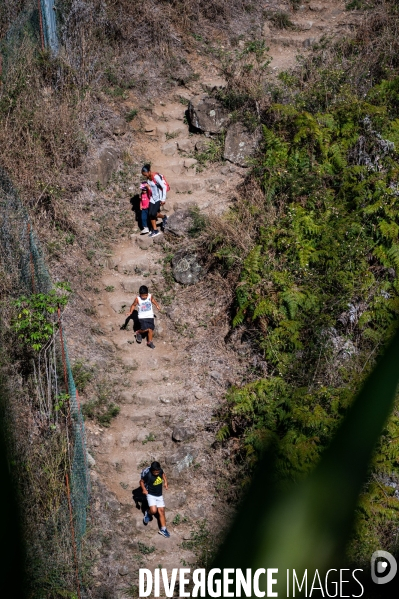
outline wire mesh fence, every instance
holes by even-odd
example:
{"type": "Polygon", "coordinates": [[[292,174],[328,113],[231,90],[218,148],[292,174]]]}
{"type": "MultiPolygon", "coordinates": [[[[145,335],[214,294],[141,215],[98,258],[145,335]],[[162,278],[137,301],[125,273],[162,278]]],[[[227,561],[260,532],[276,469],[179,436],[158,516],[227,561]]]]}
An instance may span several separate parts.
{"type": "Polygon", "coordinates": [[[10,26],[4,39],[0,41],[0,49],[3,59],[2,63],[3,76],[6,71],[8,65],[13,63],[15,59],[15,55],[19,50],[23,39],[27,36],[35,41],[38,47],[43,50],[48,48],[54,57],[59,53],[59,45],[57,19],[57,13],[58,9],[55,5],[54,0],[31,0],[24,3],[24,9],[18,13],[16,17],[10,26]]]}
{"type": "MultiPolygon", "coordinates": [[[[50,341],[41,353],[45,357],[51,360],[51,368],[44,368],[45,386],[55,387],[52,392],[54,406],[59,396],[59,389],[63,387],[69,402],[69,421],[62,431],[67,437],[69,449],[69,474],[65,492],[69,494],[69,479],[70,481],[70,504],[71,512],[70,525],[71,543],[74,547],[78,569],[81,543],[86,530],[86,512],[89,500],[90,488],[90,479],[88,470],[84,423],[69,358],[66,338],[60,317],[50,341]],[[51,370],[51,380],[48,379],[51,370]]],[[[4,270],[11,278],[14,297],[36,294],[48,294],[52,288],[52,283],[39,242],[32,227],[27,213],[6,173],[0,167],[0,259],[4,270]]]]}
{"type": "MultiPolygon", "coordinates": [[[[48,500],[52,506],[40,520],[40,526],[32,533],[32,527],[26,527],[33,559],[27,561],[28,574],[32,588],[62,588],[69,593],[74,586],[73,596],[82,597],[82,541],[86,531],[86,520],[90,491],[90,479],[88,470],[84,423],[68,354],[67,342],[60,310],[49,318],[53,330],[40,350],[26,358],[30,373],[27,380],[20,383],[30,390],[25,396],[30,408],[38,442],[35,451],[30,452],[34,470],[41,473],[44,469],[43,453],[54,451],[54,463],[60,454],[66,456],[62,466],[55,466],[52,473],[60,480],[54,483],[55,495],[48,500]],[[65,448],[57,454],[59,447],[65,448]]],[[[40,244],[26,211],[7,173],[0,165],[0,261],[3,275],[10,281],[11,299],[25,297],[27,302],[42,295],[57,299],[57,292],[52,283],[40,244]]],[[[53,56],[59,52],[55,0],[32,0],[24,3],[24,8],[15,18],[4,39],[0,40],[0,74],[5,84],[16,65],[25,40],[29,38],[39,51],[47,48],[53,56]]],[[[42,488],[39,481],[35,482],[35,493],[48,492],[45,475],[42,488]]],[[[32,505],[27,502],[26,508],[28,520],[32,505]]],[[[31,479],[27,476],[27,485],[31,484],[31,479]]]]}

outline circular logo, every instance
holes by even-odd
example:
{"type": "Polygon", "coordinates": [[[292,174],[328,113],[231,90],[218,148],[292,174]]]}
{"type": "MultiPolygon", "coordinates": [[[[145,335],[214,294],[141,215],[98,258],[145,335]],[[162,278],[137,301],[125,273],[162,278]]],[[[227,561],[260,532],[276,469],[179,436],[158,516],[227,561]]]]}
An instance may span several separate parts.
{"type": "Polygon", "coordinates": [[[374,583],[379,584],[385,584],[391,581],[395,576],[397,572],[397,563],[394,557],[388,552],[382,550],[378,550],[372,554],[371,559],[371,576],[374,583]]]}

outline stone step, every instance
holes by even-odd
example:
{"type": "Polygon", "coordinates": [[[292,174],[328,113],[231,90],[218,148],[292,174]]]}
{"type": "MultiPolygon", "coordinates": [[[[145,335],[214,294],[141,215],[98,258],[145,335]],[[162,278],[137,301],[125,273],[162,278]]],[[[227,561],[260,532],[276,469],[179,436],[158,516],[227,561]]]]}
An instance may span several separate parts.
{"type": "Polygon", "coordinates": [[[135,278],[131,278],[125,279],[121,281],[121,286],[124,291],[128,293],[133,293],[137,294],[138,292],[139,287],[143,284],[143,279],[142,277],[139,277],[135,278]]]}
{"type": "Polygon", "coordinates": [[[130,257],[131,252],[129,252],[129,255],[122,256],[120,261],[118,265],[118,271],[127,275],[139,275],[147,273],[154,273],[159,269],[159,265],[157,266],[151,263],[150,259],[148,257],[144,256],[133,258],[130,257]]]}
{"type": "Polygon", "coordinates": [[[274,44],[287,47],[291,46],[296,47],[309,47],[318,42],[321,36],[316,34],[311,37],[305,37],[303,33],[301,36],[292,37],[278,36],[272,36],[269,41],[274,44]]]}
{"type": "Polygon", "coordinates": [[[157,105],[151,110],[156,116],[165,118],[169,120],[176,120],[183,121],[187,107],[186,105],[179,103],[175,103],[177,104],[157,105]]]}
{"type": "Polygon", "coordinates": [[[195,149],[195,145],[198,140],[197,137],[199,136],[191,136],[193,137],[184,138],[180,139],[180,137],[176,142],[177,148],[179,152],[188,153],[193,153],[195,149]]]}
{"type": "Polygon", "coordinates": [[[201,178],[195,177],[179,178],[171,177],[169,182],[171,187],[176,194],[183,193],[192,193],[199,190],[203,189],[205,186],[205,180],[201,178]]]}
{"type": "Polygon", "coordinates": [[[169,136],[173,136],[173,138],[177,137],[180,135],[186,135],[188,131],[188,126],[183,123],[179,121],[168,121],[170,122],[157,123],[156,128],[156,132],[159,137],[164,140],[165,138],[167,141],[169,136]]]}
{"type": "Polygon", "coordinates": [[[166,156],[175,156],[177,153],[177,146],[176,141],[172,141],[162,144],[161,149],[162,153],[166,156]]]}

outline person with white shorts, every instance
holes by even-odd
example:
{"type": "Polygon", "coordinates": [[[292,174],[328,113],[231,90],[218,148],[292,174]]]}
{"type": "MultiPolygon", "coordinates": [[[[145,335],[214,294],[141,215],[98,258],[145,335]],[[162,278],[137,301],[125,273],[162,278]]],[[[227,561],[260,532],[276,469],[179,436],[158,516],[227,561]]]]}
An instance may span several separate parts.
{"type": "Polygon", "coordinates": [[[142,471],[140,486],[143,493],[146,497],[149,508],[145,513],[143,521],[146,526],[153,518],[158,513],[160,529],[158,533],[169,539],[170,535],[166,527],[165,504],[162,492],[164,484],[165,490],[168,490],[168,484],[166,476],[158,462],[153,462],[151,466],[142,471]]]}

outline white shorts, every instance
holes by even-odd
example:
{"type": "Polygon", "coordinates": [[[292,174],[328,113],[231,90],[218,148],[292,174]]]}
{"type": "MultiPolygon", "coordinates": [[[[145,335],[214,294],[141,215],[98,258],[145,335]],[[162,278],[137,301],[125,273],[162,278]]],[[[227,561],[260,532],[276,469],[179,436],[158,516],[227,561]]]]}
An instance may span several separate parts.
{"type": "Polygon", "coordinates": [[[147,500],[149,507],[153,507],[154,506],[158,508],[163,508],[165,507],[165,503],[162,495],[160,496],[155,496],[148,494],[147,495],[147,500]]]}

